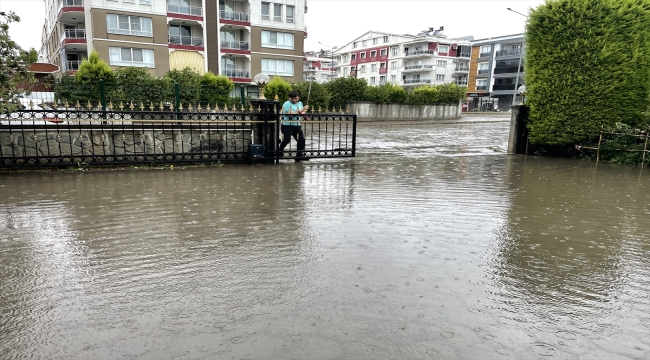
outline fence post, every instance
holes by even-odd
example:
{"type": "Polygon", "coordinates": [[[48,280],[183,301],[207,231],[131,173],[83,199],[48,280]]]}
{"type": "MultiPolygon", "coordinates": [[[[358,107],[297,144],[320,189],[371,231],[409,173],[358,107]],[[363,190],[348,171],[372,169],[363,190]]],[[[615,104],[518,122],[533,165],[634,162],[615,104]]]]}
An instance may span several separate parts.
{"type": "Polygon", "coordinates": [[[102,109],[102,119],[106,119],[106,104],[105,87],[105,83],[103,79],[99,79],[100,91],[100,101],[102,109]]]}
{"type": "Polygon", "coordinates": [[[174,87],[175,93],[175,109],[177,113],[177,120],[180,120],[181,118],[180,112],[179,107],[180,109],[180,87],[179,83],[175,83],[174,87]]]}
{"type": "Polygon", "coordinates": [[[241,85],[240,88],[240,94],[241,102],[242,106],[245,106],[245,89],[244,85],[241,85]]]}

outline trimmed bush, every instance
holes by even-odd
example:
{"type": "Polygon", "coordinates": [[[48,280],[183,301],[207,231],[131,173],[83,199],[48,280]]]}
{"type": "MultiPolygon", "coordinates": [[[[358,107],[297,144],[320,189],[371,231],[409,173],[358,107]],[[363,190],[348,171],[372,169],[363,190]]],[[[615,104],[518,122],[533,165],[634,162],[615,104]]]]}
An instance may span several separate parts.
{"type": "Polygon", "coordinates": [[[449,84],[430,86],[424,86],[416,88],[408,95],[407,103],[413,105],[440,104],[446,104],[457,105],[465,96],[467,88],[450,83],[449,84]]]}
{"type": "MultiPolygon", "coordinates": [[[[199,95],[199,102],[204,105],[210,104],[213,107],[216,103],[220,106],[227,104],[229,98],[231,98],[231,93],[234,88],[234,84],[228,77],[221,75],[216,75],[210,71],[202,75],[199,81],[200,88],[199,95]]],[[[238,102],[242,102],[240,98],[238,102]]]]}
{"type": "Polygon", "coordinates": [[[340,77],[326,83],[325,86],[331,95],[330,105],[339,108],[346,108],[347,102],[354,101],[364,101],[367,87],[368,87],[367,80],[353,77],[340,77]]]}
{"type": "Polygon", "coordinates": [[[548,0],[545,4],[532,11],[527,25],[525,66],[526,70],[527,103],[530,107],[529,129],[531,143],[546,145],[568,145],[597,136],[602,126],[611,127],[619,121],[636,127],[646,121],[645,112],[649,107],[650,63],[650,6],[647,1],[637,0],[548,0]]]}
{"type": "Polygon", "coordinates": [[[371,86],[366,89],[365,97],[367,101],[378,103],[399,103],[403,102],[408,98],[408,94],[405,89],[398,85],[389,83],[388,83],[377,86],[371,86]]]}
{"type": "Polygon", "coordinates": [[[281,104],[288,100],[288,94],[292,91],[292,87],[290,83],[279,76],[275,76],[264,88],[264,96],[266,99],[273,100],[277,95],[281,104]]]}

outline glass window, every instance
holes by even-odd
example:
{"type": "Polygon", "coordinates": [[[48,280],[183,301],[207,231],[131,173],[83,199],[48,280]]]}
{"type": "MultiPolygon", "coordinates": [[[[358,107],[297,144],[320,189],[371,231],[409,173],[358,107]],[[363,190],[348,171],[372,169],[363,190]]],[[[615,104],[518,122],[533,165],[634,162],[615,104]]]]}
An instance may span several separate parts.
{"type": "Polygon", "coordinates": [[[487,63],[479,63],[479,68],[477,69],[482,70],[488,70],[489,68],[489,63],[485,62],[487,63]]]}
{"type": "Polygon", "coordinates": [[[150,49],[120,48],[122,47],[109,47],[109,54],[110,64],[116,66],[125,66],[146,67],[153,68],[155,67],[154,58],[154,51],[150,49]]]}
{"type": "Polygon", "coordinates": [[[377,66],[376,64],[372,64],[371,67],[371,72],[376,72],[377,70],[377,66]]]}
{"type": "Polygon", "coordinates": [[[347,76],[348,72],[348,68],[346,67],[344,67],[343,70],[343,74],[347,76]]]}
{"type": "Polygon", "coordinates": [[[399,54],[399,48],[392,48],[392,55],[394,56],[398,56],[399,54]]]}
{"type": "Polygon", "coordinates": [[[129,16],[125,15],[107,14],[107,33],[130,35],[152,37],[152,18],[129,16]]]}
{"type": "Polygon", "coordinates": [[[374,38],[373,40],[373,44],[378,44],[379,42],[379,38],[374,38]]]}
{"type": "Polygon", "coordinates": [[[364,47],[367,46],[367,40],[363,40],[362,42],[362,46],[364,47]]]}
{"type": "Polygon", "coordinates": [[[436,76],[436,80],[439,81],[444,81],[445,79],[445,75],[443,74],[437,74],[436,76]]]}
{"type": "Polygon", "coordinates": [[[397,61],[392,61],[391,64],[391,69],[396,69],[397,67],[397,61]]]}
{"type": "Polygon", "coordinates": [[[446,67],[447,65],[447,61],[445,60],[438,60],[437,65],[437,66],[442,67],[446,67]]]}
{"type": "Polygon", "coordinates": [[[377,52],[375,51],[371,51],[370,56],[372,58],[376,57],[377,52]]]}
{"type": "Polygon", "coordinates": [[[139,3],[143,5],[151,5],[151,0],[140,0],[139,3]]]}
{"type": "Polygon", "coordinates": [[[391,75],[391,79],[390,81],[391,83],[395,83],[396,81],[396,75],[391,75]]]}
{"type": "Polygon", "coordinates": [[[491,51],[491,46],[489,45],[484,45],[486,46],[481,46],[480,49],[480,53],[490,53],[491,51]]]}
{"type": "Polygon", "coordinates": [[[358,42],[353,42],[353,48],[357,48],[358,46],[358,42]]]}
{"type": "Polygon", "coordinates": [[[375,84],[376,82],[376,78],[374,77],[370,77],[370,84],[375,84]]]}
{"type": "Polygon", "coordinates": [[[262,59],[262,72],[268,75],[293,76],[294,74],[294,61],[287,60],[267,59],[262,59]]]}
{"type": "Polygon", "coordinates": [[[287,5],[286,8],[286,22],[289,23],[294,23],[294,15],[295,7],[293,6],[287,5]]]}
{"type": "Polygon", "coordinates": [[[365,65],[361,65],[360,70],[361,73],[365,73],[366,67],[365,65]]]}
{"type": "Polygon", "coordinates": [[[262,2],[261,9],[262,16],[262,20],[269,20],[270,18],[270,3],[266,2],[262,2]]]}
{"type": "Polygon", "coordinates": [[[360,55],[362,56],[359,58],[364,59],[366,58],[366,53],[364,52],[363,51],[360,55]]]}
{"type": "Polygon", "coordinates": [[[386,56],[387,54],[387,49],[381,49],[380,52],[381,56],[386,56]]]}
{"type": "Polygon", "coordinates": [[[440,54],[441,53],[448,53],[449,51],[449,46],[445,45],[440,45],[438,50],[440,54]]]}
{"type": "Polygon", "coordinates": [[[384,36],[383,38],[383,42],[386,43],[389,41],[389,37],[388,36],[384,36]]]}
{"type": "Polygon", "coordinates": [[[386,68],[386,63],[382,63],[384,62],[380,63],[380,69],[382,69],[386,68]]]}
{"type": "Polygon", "coordinates": [[[294,50],[294,34],[290,33],[284,33],[268,31],[262,31],[262,47],[273,48],[294,50]]]}
{"type": "Polygon", "coordinates": [[[386,76],[380,76],[379,80],[380,84],[382,84],[386,82],[386,76]]]}
{"type": "Polygon", "coordinates": [[[282,21],[282,4],[274,4],[274,21],[282,21]]]}

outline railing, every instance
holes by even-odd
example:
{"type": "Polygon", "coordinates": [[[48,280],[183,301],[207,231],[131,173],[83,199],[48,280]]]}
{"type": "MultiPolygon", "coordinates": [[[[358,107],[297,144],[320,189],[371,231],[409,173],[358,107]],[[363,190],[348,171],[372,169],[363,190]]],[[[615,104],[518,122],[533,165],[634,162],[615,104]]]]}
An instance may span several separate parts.
{"type": "Polygon", "coordinates": [[[511,50],[498,50],[496,53],[496,57],[513,56],[517,56],[522,54],[522,53],[521,49],[513,49],[511,50]]]}
{"type": "Polygon", "coordinates": [[[249,43],[250,42],[236,41],[222,41],[221,43],[221,47],[225,49],[241,50],[245,50],[246,51],[250,50],[249,43]]]}
{"type": "Polygon", "coordinates": [[[67,39],[85,39],[86,37],[86,30],[84,29],[65,29],[63,33],[60,38],[60,43],[67,39]]]}
{"type": "Polygon", "coordinates": [[[404,82],[404,84],[411,84],[426,83],[430,83],[433,81],[430,79],[406,79],[402,82],[404,82]]]}
{"type": "Polygon", "coordinates": [[[204,46],[204,43],[203,38],[187,36],[173,35],[168,35],[169,39],[168,40],[169,44],[173,45],[177,45],[192,46],[200,47],[204,46]]]}
{"type": "Polygon", "coordinates": [[[404,68],[405,72],[406,70],[410,70],[425,69],[431,70],[435,67],[432,65],[405,65],[404,68]]]}
{"type": "Polygon", "coordinates": [[[471,58],[471,53],[460,53],[458,57],[467,58],[471,58]]]}
{"type": "Polygon", "coordinates": [[[66,71],[75,71],[79,70],[79,67],[82,62],[83,61],[66,61],[66,71]]]}
{"type": "Polygon", "coordinates": [[[283,152],[278,151],[278,140],[282,135],[279,129],[283,116],[278,114],[279,106],[252,103],[236,109],[218,109],[186,105],[179,109],[158,111],[147,107],[135,111],[94,108],[89,109],[62,107],[57,109],[4,111],[0,112],[0,168],[11,168],[61,166],[87,167],[97,165],[118,165],[143,163],[155,166],[178,163],[254,162],[258,160],[277,164],[281,160],[355,157],[357,116],[340,110],[308,112],[306,116],[290,120],[301,120],[305,137],[301,141],[305,145],[298,149],[295,142],[290,142],[283,152]],[[260,144],[262,151],[258,154],[249,150],[250,144],[260,144]]]}
{"type": "Polygon", "coordinates": [[[189,6],[185,5],[167,4],[167,11],[170,13],[182,14],[189,15],[198,16],[202,16],[202,7],[189,6]]]}
{"type": "Polygon", "coordinates": [[[454,70],[454,71],[459,72],[467,72],[471,69],[468,67],[456,67],[454,70]]]}
{"type": "Polygon", "coordinates": [[[246,13],[239,12],[235,12],[223,11],[224,10],[220,11],[220,19],[227,20],[243,22],[250,22],[250,15],[246,13]]]}
{"type": "Polygon", "coordinates": [[[496,67],[494,70],[494,74],[498,74],[511,73],[523,72],[524,70],[524,68],[523,67],[519,68],[515,66],[516,67],[496,67]]]}
{"type": "Polygon", "coordinates": [[[466,86],[468,85],[468,81],[456,81],[455,83],[458,85],[466,86]]]}
{"type": "Polygon", "coordinates": [[[223,69],[221,72],[222,75],[232,78],[250,78],[250,73],[248,70],[240,69],[223,69]]]}
{"type": "Polygon", "coordinates": [[[426,55],[434,55],[436,51],[432,50],[414,50],[416,51],[411,51],[405,52],[405,56],[409,56],[426,55]]]}
{"type": "Polygon", "coordinates": [[[480,58],[487,57],[491,56],[491,52],[486,52],[484,53],[480,53],[479,56],[480,58]]]}
{"type": "Polygon", "coordinates": [[[478,74],[485,74],[489,73],[490,70],[488,69],[479,69],[478,72],[478,74]]]}
{"type": "Polygon", "coordinates": [[[482,91],[480,90],[484,91],[487,90],[487,86],[476,86],[476,90],[478,91],[482,91]]]}
{"type": "Polygon", "coordinates": [[[61,7],[83,7],[83,0],[62,0],[60,8],[61,7]]]}
{"type": "MultiPolygon", "coordinates": [[[[514,84],[494,84],[492,90],[495,91],[502,91],[511,90],[513,91],[517,89],[519,87],[514,84]]],[[[521,86],[522,84],[518,85],[521,86]]]]}
{"type": "Polygon", "coordinates": [[[303,70],[310,71],[319,70],[316,67],[312,66],[308,66],[303,68],[305,69],[303,70]]]}

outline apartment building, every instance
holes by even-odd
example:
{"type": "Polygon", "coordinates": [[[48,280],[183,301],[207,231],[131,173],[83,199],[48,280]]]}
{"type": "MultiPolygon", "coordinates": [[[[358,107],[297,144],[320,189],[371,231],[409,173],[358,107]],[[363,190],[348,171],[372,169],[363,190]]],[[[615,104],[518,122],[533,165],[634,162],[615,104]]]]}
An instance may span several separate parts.
{"type": "Polygon", "coordinates": [[[470,39],[466,38],[458,39],[449,39],[438,30],[430,30],[417,35],[399,35],[374,31],[370,31],[359,37],[335,51],[335,67],[338,71],[339,76],[355,76],[366,79],[370,85],[380,85],[386,83],[398,84],[406,88],[411,88],[424,85],[431,85],[451,83],[466,86],[468,82],[470,54],[470,39]]]}
{"type": "Polygon", "coordinates": [[[525,79],[524,64],[523,33],[484,39],[472,41],[472,51],[467,95],[469,111],[490,111],[496,108],[505,111],[509,110],[515,96],[515,103],[519,103],[520,97],[516,90],[523,84],[525,79]]]}
{"type": "MultiPolygon", "coordinates": [[[[270,1],[248,0],[44,0],[46,4],[46,17],[42,37],[41,60],[56,64],[65,72],[75,72],[84,58],[94,49],[114,70],[126,66],[146,67],[154,76],[161,76],[170,70],[189,67],[201,73],[209,71],[227,76],[239,85],[253,85],[252,78],[262,72],[272,76],[281,76],[292,82],[302,81],[304,39],[307,35],[304,20],[307,9],[305,0],[274,0],[270,1]]],[[[249,86],[251,92],[257,92],[257,87],[249,86]]]]}
{"type": "Polygon", "coordinates": [[[334,66],[333,55],[329,50],[322,50],[320,51],[310,51],[305,53],[303,67],[303,81],[314,81],[318,83],[324,83],[339,76],[334,66]]]}

